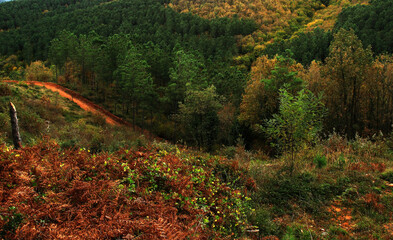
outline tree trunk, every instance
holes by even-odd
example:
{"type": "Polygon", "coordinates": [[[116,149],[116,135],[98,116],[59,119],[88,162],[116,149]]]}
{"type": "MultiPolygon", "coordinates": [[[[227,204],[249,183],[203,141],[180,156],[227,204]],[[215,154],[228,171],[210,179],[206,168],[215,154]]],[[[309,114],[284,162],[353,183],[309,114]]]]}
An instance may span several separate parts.
{"type": "Polygon", "coordinates": [[[355,124],[357,124],[357,101],[356,103],[357,97],[357,93],[358,89],[357,85],[357,81],[356,76],[353,80],[353,82],[352,97],[349,111],[350,113],[350,120],[349,127],[350,137],[353,138],[354,138],[358,129],[356,129],[355,124]]]}
{"type": "Polygon", "coordinates": [[[58,68],[56,64],[55,71],[55,78],[56,78],[55,82],[58,83],[58,68]]]}
{"type": "Polygon", "coordinates": [[[151,108],[150,113],[150,130],[152,130],[153,122],[153,111],[151,108]]]}
{"type": "Polygon", "coordinates": [[[15,148],[15,149],[19,149],[22,147],[21,140],[18,123],[16,108],[12,102],[10,102],[10,114],[12,130],[13,141],[15,148]]]}
{"type": "Polygon", "coordinates": [[[133,128],[135,132],[135,127],[136,121],[135,123],[136,114],[135,113],[136,109],[134,108],[136,108],[135,103],[131,104],[133,105],[132,114],[133,124],[133,128]]]}

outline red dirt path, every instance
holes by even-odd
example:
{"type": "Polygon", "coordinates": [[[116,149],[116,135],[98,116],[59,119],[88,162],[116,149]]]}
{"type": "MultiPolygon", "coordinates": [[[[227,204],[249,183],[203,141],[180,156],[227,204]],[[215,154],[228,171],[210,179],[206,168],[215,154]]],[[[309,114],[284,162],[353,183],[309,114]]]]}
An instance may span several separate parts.
{"type": "Polygon", "coordinates": [[[31,85],[43,86],[52,91],[57,92],[62,96],[74,102],[79,106],[86,111],[92,112],[93,114],[97,114],[101,116],[105,119],[108,124],[119,126],[126,126],[132,128],[137,131],[149,137],[153,137],[154,138],[152,134],[146,130],[144,130],[136,126],[135,126],[121,118],[113,114],[88,100],[79,94],[67,88],[61,86],[57,84],[50,82],[26,81],[7,80],[3,80],[2,82],[13,83],[23,83],[31,85]]]}

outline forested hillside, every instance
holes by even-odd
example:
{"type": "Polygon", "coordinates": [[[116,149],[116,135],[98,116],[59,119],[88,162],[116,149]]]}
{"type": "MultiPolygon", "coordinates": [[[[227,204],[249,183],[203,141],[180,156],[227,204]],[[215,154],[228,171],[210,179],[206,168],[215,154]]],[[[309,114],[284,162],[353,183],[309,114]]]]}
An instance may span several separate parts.
{"type": "Polygon", "coordinates": [[[56,81],[78,90],[87,97],[103,105],[114,113],[173,141],[182,140],[200,147],[217,148],[213,146],[234,144],[241,135],[249,144],[265,136],[254,131],[256,127],[278,112],[279,90],[285,86],[292,85],[289,90],[293,94],[306,87],[316,95],[322,92],[328,97],[321,100],[328,108],[328,116],[324,120],[325,131],[335,130],[353,136],[357,133],[367,135],[381,130],[386,133],[391,131],[390,90],[390,55],[376,55],[391,52],[390,24],[392,1],[374,1],[367,5],[355,5],[366,1],[305,1],[299,2],[283,1],[277,2],[239,1],[202,3],[197,1],[101,1],[20,1],[5,4],[0,7],[1,16],[0,51],[4,56],[2,62],[2,75],[17,78],[23,75],[23,67],[36,60],[44,60],[53,73],[56,81]],[[263,36],[248,43],[252,47],[244,51],[244,41],[247,36],[263,36]],[[357,47],[343,58],[337,55],[349,46],[357,47]],[[339,15],[334,27],[328,22],[333,20],[339,15]],[[259,44],[263,44],[263,48],[255,48],[259,44]],[[196,13],[204,18],[191,14],[196,13]]]}
{"type": "Polygon", "coordinates": [[[251,48],[258,44],[259,49],[265,44],[274,41],[278,41],[290,38],[295,33],[307,32],[317,27],[327,30],[333,29],[337,15],[341,12],[342,8],[357,4],[367,3],[367,0],[354,0],[350,1],[336,0],[309,0],[293,1],[289,0],[271,1],[243,0],[233,0],[229,1],[223,0],[204,1],[200,0],[185,1],[181,0],[173,0],[167,5],[181,12],[187,13],[189,12],[210,19],[220,17],[243,18],[255,20],[259,29],[242,40],[243,48],[251,48]]]}
{"type": "MultiPolygon", "coordinates": [[[[75,84],[84,84],[84,90],[91,89],[90,93],[98,102],[106,102],[108,96],[112,100],[108,103],[115,113],[118,99],[122,98],[122,114],[130,116],[134,123],[146,124],[140,120],[142,115],[153,121],[156,116],[150,115],[161,105],[158,117],[165,119],[169,115],[177,113],[179,101],[183,101],[186,91],[186,81],[193,82],[192,90],[200,90],[212,85],[217,86],[217,92],[238,104],[241,96],[241,90],[244,86],[246,74],[231,66],[232,57],[237,54],[235,35],[249,34],[257,28],[253,21],[236,19],[218,19],[211,21],[188,14],[179,14],[157,1],[123,1],[107,2],[93,1],[48,3],[21,1],[16,5],[8,4],[1,8],[3,15],[1,41],[2,45],[1,52],[6,55],[16,54],[25,62],[38,59],[48,60],[55,65],[61,82],[75,84]]],[[[169,127],[159,125],[172,123],[160,120],[156,130],[160,135],[176,139],[175,133],[161,132],[169,127]]]]}
{"type": "Polygon", "coordinates": [[[0,160],[0,239],[57,239],[62,238],[89,239],[361,239],[390,239],[393,232],[392,212],[393,150],[393,0],[268,0],[191,0],[15,0],[0,4],[0,80],[7,80],[0,84],[0,160]],[[28,85],[24,81],[54,82],[79,93],[71,96],[84,97],[114,114],[122,122],[128,122],[127,128],[108,126],[102,118],[87,114],[69,101],[41,88],[28,85]],[[12,150],[7,103],[12,100],[18,108],[23,144],[23,150],[12,150]],[[139,127],[155,137],[139,136],[139,127]]]}

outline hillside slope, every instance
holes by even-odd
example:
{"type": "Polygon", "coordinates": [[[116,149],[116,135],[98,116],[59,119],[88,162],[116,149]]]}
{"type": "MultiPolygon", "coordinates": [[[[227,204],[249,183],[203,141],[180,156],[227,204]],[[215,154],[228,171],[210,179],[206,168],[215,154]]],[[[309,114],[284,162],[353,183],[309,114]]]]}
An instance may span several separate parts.
{"type": "MultiPolygon", "coordinates": [[[[107,123],[112,125],[119,126],[126,126],[138,131],[146,136],[152,136],[152,134],[147,131],[140,128],[136,126],[134,126],[130,123],[118,117],[101,107],[88,100],[76,92],[64,87],[54,83],[50,82],[26,81],[20,82],[22,83],[30,85],[42,86],[52,91],[57,92],[62,96],[76,103],[80,107],[84,110],[91,113],[96,114],[104,118],[107,123]]],[[[10,83],[10,82],[14,83],[18,83],[20,81],[8,80],[3,80],[2,82],[10,83]]]]}
{"type": "MultiPolygon", "coordinates": [[[[57,140],[60,145],[64,147],[85,147],[95,152],[104,151],[113,151],[122,146],[132,146],[134,141],[142,134],[135,131],[130,124],[115,117],[111,120],[116,121],[120,124],[115,126],[106,123],[105,119],[99,115],[86,111],[72,101],[77,99],[91,110],[102,111],[103,115],[108,112],[78,95],[70,90],[60,87],[56,89],[73,96],[70,100],[61,96],[58,92],[54,92],[41,86],[33,85],[28,85],[24,82],[15,83],[11,81],[11,83],[0,83],[0,122],[2,123],[0,129],[0,138],[6,142],[10,142],[8,137],[11,133],[10,122],[7,105],[9,101],[13,102],[17,109],[23,143],[28,145],[33,144],[40,140],[45,135],[57,140]]],[[[52,83],[46,83],[50,86],[52,83]]]]}
{"type": "Polygon", "coordinates": [[[298,31],[311,30],[316,27],[320,27],[324,29],[332,29],[336,19],[342,8],[358,4],[364,4],[369,2],[369,0],[353,0],[349,1],[345,0],[307,0],[295,1],[289,0],[271,1],[249,0],[233,0],[229,1],[217,0],[207,2],[202,0],[194,0],[190,1],[178,0],[172,0],[168,6],[180,12],[186,13],[189,12],[205,18],[211,19],[219,17],[234,17],[252,19],[257,23],[259,30],[253,33],[254,40],[260,43],[269,41],[275,38],[289,38],[298,31]]]}
{"type": "Polygon", "coordinates": [[[20,151],[15,151],[2,144],[0,150],[0,239],[164,239],[223,239],[242,235],[247,223],[245,215],[250,209],[244,190],[220,179],[219,175],[224,173],[223,169],[241,181],[245,181],[238,170],[229,163],[216,158],[188,153],[175,147],[157,144],[146,149],[132,150],[122,150],[113,154],[104,153],[96,155],[82,149],[61,150],[55,142],[46,140],[33,147],[27,147],[20,151]]]}

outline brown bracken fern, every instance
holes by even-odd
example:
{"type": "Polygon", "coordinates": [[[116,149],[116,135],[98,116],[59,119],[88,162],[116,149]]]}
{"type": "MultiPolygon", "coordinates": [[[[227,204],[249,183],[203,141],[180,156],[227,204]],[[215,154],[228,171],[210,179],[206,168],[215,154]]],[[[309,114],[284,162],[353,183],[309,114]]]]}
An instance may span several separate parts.
{"type": "MultiPolygon", "coordinates": [[[[172,154],[163,154],[153,148],[136,151],[122,150],[113,154],[103,153],[95,155],[83,149],[61,149],[58,144],[49,139],[45,139],[40,143],[31,147],[26,147],[22,150],[14,150],[0,144],[0,239],[87,239],[148,239],[170,239],[174,240],[191,239],[205,239],[212,238],[221,239],[225,236],[206,225],[201,226],[201,219],[210,217],[213,212],[203,210],[195,205],[195,199],[199,197],[215,203],[221,209],[227,211],[222,200],[230,194],[238,198],[237,193],[218,181],[194,183],[190,175],[193,165],[172,154]],[[214,194],[206,187],[207,183],[219,190],[214,194]]],[[[231,219],[218,216],[216,224],[224,224],[231,219]]],[[[207,180],[211,173],[207,170],[200,174],[207,180]]],[[[231,213],[224,212],[227,216],[231,213]]]]}

